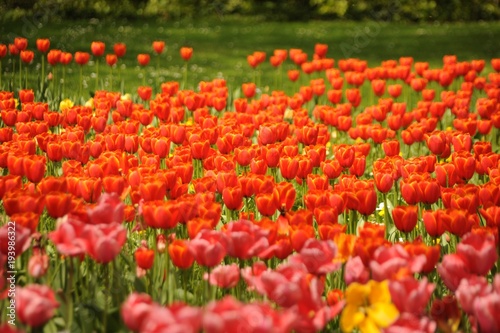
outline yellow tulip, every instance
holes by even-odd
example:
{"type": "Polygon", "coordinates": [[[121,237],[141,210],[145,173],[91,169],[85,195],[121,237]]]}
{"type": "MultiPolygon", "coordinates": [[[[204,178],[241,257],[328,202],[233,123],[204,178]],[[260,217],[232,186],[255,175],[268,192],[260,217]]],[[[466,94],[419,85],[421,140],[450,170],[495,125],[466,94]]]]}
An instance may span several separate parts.
{"type": "Polygon", "coordinates": [[[356,328],[363,333],[373,333],[378,332],[383,328],[390,326],[399,316],[399,312],[392,302],[387,281],[378,282],[372,280],[365,284],[353,283],[349,285],[345,293],[345,297],[346,305],[341,315],[340,321],[340,325],[343,332],[351,332],[356,328]]]}

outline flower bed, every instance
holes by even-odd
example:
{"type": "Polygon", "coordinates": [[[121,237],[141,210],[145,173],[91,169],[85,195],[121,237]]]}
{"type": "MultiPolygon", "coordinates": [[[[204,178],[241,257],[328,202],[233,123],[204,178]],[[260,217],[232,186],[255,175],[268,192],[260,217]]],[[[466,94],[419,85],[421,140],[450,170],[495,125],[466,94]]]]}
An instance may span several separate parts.
{"type": "MultiPolygon", "coordinates": [[[[246,59],[255,72],[255,80],[241,86],[241,97],[232,95],[223,78],[199,83],[196,90],[185,89],[193,49],[180,49],[186,65],[182,82],[164,82],[158,87],[140,86],[135,96],[97,89],[93,98],[85,103],[63,100],[56,111],[30,89],[0,92],[1,127],[0,132],[0,192],[3,220],[0,230],[0,332],[70,331],[205,332],[281,332],[354,331],[369,332],[500,331],[500,285],[498,243],[500,212],[498,133],[500,126],[500,59],[491,59],[493,72],[485,73],[485,60],[458,61],[456,56],[444,56],[442,68],[430,69],[428,64],[405,57],[370,68],[364,60],[327,58],[328,45],[317,44],[311,61],[303,50],[276,50],[268,59],[276,71],[276,89],[266,94],[260,89],[258,68],[266,61],[266,53],[256,52],[246,59]],[[287,73],[295,88],[290,94],[278,89],[284,83],[283,65],[288,62],[294,67],[287,73]]],[[[21,62],[33,61],[24,44],[19,42],[21,62]]],[[[91,45],[95,57],[104,56],[102,45],[96,42],[91,45]]],[[[48,47],[39,49],[52,62],[57,55],[48,47]]],[[[113,67],[124,48],[122,44],[108,62],[113,67]]],[[[74,61],[86,63],[91,55],[78,52],[74,61]]],[[[149,64],[149,54],[137,57],[141,66],[149,64]]],[[[161,54],[165,44],[154,42],[154,51],[161,54]]]]}

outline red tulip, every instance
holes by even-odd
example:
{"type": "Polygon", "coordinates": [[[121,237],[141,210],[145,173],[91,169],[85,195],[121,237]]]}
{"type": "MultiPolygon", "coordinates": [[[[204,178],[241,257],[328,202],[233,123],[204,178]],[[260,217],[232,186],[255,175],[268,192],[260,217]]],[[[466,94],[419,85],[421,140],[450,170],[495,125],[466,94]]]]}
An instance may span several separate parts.
{"type": "Polygon", "coordinates": [[[134,256],[136,261],[137,266],[141,268],[141,269],[148,270],[153,266],[155,254],[154,250],[147,248],[147,246],[141,246],[134,252],[134,256]]]}
{"type": "Polygon", "coordinates": [[[398,206],[393,208],[392,214],[393,220],[396,228],[402,232],[407,233],[411,232],[415,227],[417,223],[417,218],[418,206],[398,206]]]}
{"type": "Polygon", "coordinates": [[[7,45],[3,44],[0,44],[0,59],[6,56],[7,52],[7,45]]]}
{"type": "Polygon", "coordinates": [[[114,54],[107,54],[106,57],[106,63],[110,66],[112,66],[116,64],[117,63],[118,57],[114,54]]]}
{"type": "Polygon", "coordinates": [[[100,57],[104,54],[105,50],[105,45],[103,42],[97,41],[93,41],[91,44],[91,50],[92,54],[96,57],[100,57]]]}
{"type": "Polygon", "coordinates": [[[76,52],[74,56],[75,60],[75,62],[81,66],[87,64],[90,59],[90,54],[86,52],[76,52]]]}
{"type": "Polygon", "coordinates": [[[20,37],[16,37],[14,40],[14,44],[16,48],[20,51],[22,51],[26,49],[28,45],[28,41],[26,38],[20,37]]]}
{"type": "Polygon", "coordinates": [[[243,195],[242,190],[240,186],[236,186],[234,187],[226,187],[223,189],[222,196],[225,205],[231,210],[240,210],[243,204],[243,195]]]}
{"type": "Polygon", "coordinates": [[[50,46],[50,40],[48,39],[40,39],[40,38],[36,40],[36,44],[38,51],[42,53],[46,53],[49,50],[50,46]]]}
{"type": "Polygon", "coordinates": [[[32,51],[27,50],[22,50],[20,53],[20,57],[21,59],[24,63],[28,64],[32,62],[34,57],[34,52],[32,51]]]}
{"type": "Polygon", "coordinates": [[[114,54],[115,54],[117,58],[120,58],[124,56],[126,52],[126,44],[122,43],[115,43],[113,47],[114,54]]]}
{"type": "Polygon", "coordinates": [[[144,101],[148,101],[151,99],[152,91],[152,87],[148,86],[139,86],[137,92],[140,98],[144,101]]]}

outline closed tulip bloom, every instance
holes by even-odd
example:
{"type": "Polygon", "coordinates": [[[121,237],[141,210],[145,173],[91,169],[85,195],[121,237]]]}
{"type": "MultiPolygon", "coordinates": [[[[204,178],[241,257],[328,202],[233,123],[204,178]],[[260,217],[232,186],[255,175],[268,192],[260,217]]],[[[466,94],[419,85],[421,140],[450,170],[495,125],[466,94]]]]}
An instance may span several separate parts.
{"type": "Polygon", "coordinates": [[[21,61],[22,60],[24,63],[28,64],[32,62],[34,57],[34,52],[29,50],[22,50],[20,54],[21,61]]]}
{"type": "Polygon", "coordinates": [[[49,51],[47,55],[47,59],[50,65],[54,66],[58,64],[60,62],[61,52],[62,54],[61,50],[53,49],[49,51]]]}
{"type": "Polygon", "coordinates": [[[253,98],[256,92],[256,84],[252,82],[248,83],[243,83],[242,86],[242,90],[246,98],[253,98]]]}
{"type": "MultiPolygon", "coordinates": [[[[500,320],[498,315],[498,309],[500,306],[500,291],[496,290],[495,292],[484,296],[474,299],[473,303],[474,313],[480,328],[480,332],[488,333],[492,333],[500,331],[500,320]]],[[[496,282],[498,279],[498,273],[495,278],[496,282]]]]}
{"type": "Polygon", "coordinates": [[[140,330],[142,326],[143,321],[147,318],[148,313],[150,313],[153,306],[153,300],[149,295],[145,294],[141,294],[134,292],[127,297],[121,308],[121,316],[127,328],[135,332],[140,330]]]}
{"type": "Polygon", "coordinates": [[[163,51],[165,46],[165,42],[163,41],[154,41],[152,44],[153,50],[156,52],[154,53],[161,54],[163,51]]]}
{"type": "Polygon", "coordinates": [[[180,54],[183,60],[185,61],[189,61],[192,56],[193,52],[193,48],[187,47],[181,47],[180,52],[180,54]]]}
{"type": "Polygon", "coordinates": [[[125,55],[126,51],[126,44],[122,43],[115,43],[113,47],[114,54],[119,58],[123,57],[125,55]]]}
{"type": "Polygon", "coordinates": [[[137,266],[141,268],[142,269],[147,270],[151,268],[153,266],[155,254],[154,250],[147,248],[147,246],[141,246],[135,251],[134,255],[136,262],[137,266]]]}
{"type": "Polygon", "coordinates": [[[152,95],[152,87],[148,86],[140,86],[137,91],[139,96],[142,99],[140,100],[146,101],[150,100],[152,95]]]}
{"type": "Polygon", "coordinates": [[[240,210],[243,204],[243,194],[242,190],[240,186],[236,186],[234,187],[226,187],[223,189],[222,196],[225,205],[231,210],[240,210]]]}
{"type": "Polygon", "coordinates": [[[25,50],[26,49],[28,45],[28,41],[26,38],[20,37],[16,37],[14,40],[14,44],[19,51],[25,50]]]}
{"type": "Polygon", "coordinates": [[[222,265],[217,267],[210,272],[210,274],[205,274],[204,279],[208,279],[209,283],[214,286],[221,288],[231,288],[235,287],[238,283],[240,279],[240,270],[237,264],[232,264],[230,265],[222,265]]]}
{"type": "Polygon", "coordinates": [[[50,320],[53,317],[55,309],[59,307],[59,304],[56,299],[54,291],[45,285],[31,284],[16,290],[16,311],[19,321],[31,327],[40,327],[50,320]]]}
{"type": "Polygon", "coordinates": [[[172,243],[168,245],[169,256],[175,266],[182,269],[186,269],[192,266],[194,261],[194,257],[189,249],[188,245],[185,240],[176,239],[172,243]]]}
{"type": "Polygon", "coordinates": [[[61,52],[60,59],[60,63],[64,65],[66,65],[70,64],[73,58],[73,55],[71,53],[67,52],[61,52]]]}
{"type": "Polygon", "coordinates": [[[212,230],[201,230],[194,239],[189,242],[189,249],[198,264],[207,267],[213,267],[219,264],[223,259],[226,254],[226,242],[225,235],[218,231],[212,230]]]}
{"type": "Polygon", "coordinates": [[[148,65],[150,61],[150,55],[148,54],[139,54],[137,57],[137,58],[139,65],[144,66],[148,65]]]}
{"type": "Polygon", "coordinates": [[[392,214],[393,220],[396,228],[402,232],[408,233],[412,231],[415,227],[417,223],[417,218],[418,206],[398,206],[393,209],[392,214]]]}
{"type": "Polygon", "coordinates": [[[3,44],[0,44],[0,59],[6,56],[7,52],[7,45],[3,44]]]}
{"type": "Polygon", "coordinates": [[[90,54],[86,52],[76,52],[74,56],[75,60],[76,63],[82,66],[86,64],[87,64],[90,59],[90,54]]]}
{"type": "Polygon", "coordinates": [[[110,66],[112,66],[116,64],[117,63],[117,59],[118,59],[116,55],[114,54],[107,54],[106,57],[106,63],[110,66]]]}
{"type": "Polygon", "coordinates": [[[50,46],[50,40],[48,39],[37,39],[36,41],[36,45],[39,52],[44,53],[45,53],[49,50],[50,46]]]}
{"type": "Polygon", "coordinates": [[[96,57],[101,57],[103,54],[104,56],[105,49],[105,45],[103,42],[97,41],[95,41],[91,43],[91,50],[92,54],[96,57]]]}
{"type": "Polygon", "coordinates": [[[87,227],[83,236],[87,240],[88,248],[88,253],[92,259],[99,263],[105,264],[111,262],[121,251],[127,239],[127,231],[120,223],[112,223],[108,224],[104,224],[92,225],[87,227]]]}

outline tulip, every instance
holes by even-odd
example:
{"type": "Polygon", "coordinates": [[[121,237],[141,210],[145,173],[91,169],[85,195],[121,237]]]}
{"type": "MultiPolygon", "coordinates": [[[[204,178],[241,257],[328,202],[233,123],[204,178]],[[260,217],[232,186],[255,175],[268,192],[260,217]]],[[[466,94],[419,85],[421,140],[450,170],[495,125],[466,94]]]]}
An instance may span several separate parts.
{"type": "Polygon", "coordinates": [[[16,290],[16,306],[17,316],[20,321],[21,322],[32,327],[40,327],[50,320],[53,317],[55,309],[59,307],[59,304],[56,300],[54,291],[49,288],[48,286],[32,284],[16,290]]]}
{"type": "Polygon", "coordinates": [[[224,265],[218,266],[211,271],[209,275],[205,273],[204,279],[209,281],[210,285],[217,286],[220,288],[227,288],[227,289],[235,287],[238,283],[240,279],[240,270],[237,264],[232,264],[230,265],[224,265]]]}
{"type": "Polygon", "coordinates": [[[398,206],[393,208],[392,214],[393,220],[396,228],[402,232],[408,233],[412,231],[415,227],[417,223],[417,217],[418,206],[398,206]]]}
{"type": "Polygon", "coordinates": [[[202,230],[194,239],[189,242],[188,246],[191,253],[198,264],[210,268],[219,264],[223,259],[226,253],[226,249],[227,243],[224,234],[217,231],[209,230],[202,230]]]}

